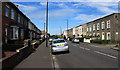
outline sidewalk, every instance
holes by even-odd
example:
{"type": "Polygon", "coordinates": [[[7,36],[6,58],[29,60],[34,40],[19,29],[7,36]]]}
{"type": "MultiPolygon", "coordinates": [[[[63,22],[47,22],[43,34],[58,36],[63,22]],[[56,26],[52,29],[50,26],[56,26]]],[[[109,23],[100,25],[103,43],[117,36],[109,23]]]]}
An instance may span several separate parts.
{"type": "Polygon", "coordinates": [[[40,70],[41,68],[45,68],[46,70],[50,69],[48,70],[52,70],[52,63],[50,51],[50,47],[46,47],[45,44],[47,42],[43,42],[40,46],[39,44],[39,47],[29,56],[14,68],[16,70],[20,69],[18,70],[22,69],[21,70],[25,69],[25,70],[29,69],[30,70],[31,69],[36,70],[36,69],[40,70]]]}

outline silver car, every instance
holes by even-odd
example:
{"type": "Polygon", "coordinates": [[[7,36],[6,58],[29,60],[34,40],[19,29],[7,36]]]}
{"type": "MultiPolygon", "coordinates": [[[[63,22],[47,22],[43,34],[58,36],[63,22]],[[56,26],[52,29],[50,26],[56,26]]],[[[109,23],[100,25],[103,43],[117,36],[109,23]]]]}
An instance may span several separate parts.
{"type": "Polygon", "coordinates": [[[69,52],[69,47],[67,42],[63,39],[54,39],[52,42],[51,49],[53,54],[55,52],[60,52],[64,51],[69,52]]]}

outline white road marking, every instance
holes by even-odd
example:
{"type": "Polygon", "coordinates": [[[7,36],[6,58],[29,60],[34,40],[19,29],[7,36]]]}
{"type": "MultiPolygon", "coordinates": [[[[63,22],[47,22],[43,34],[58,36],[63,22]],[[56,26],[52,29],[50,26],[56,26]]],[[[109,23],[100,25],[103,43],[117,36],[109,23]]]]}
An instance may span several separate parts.
{"type": "Polygon", "coordinates": [[[85,50],[89,50],[91,49],[85,48],[85,50]]]}
{"type": "Polygon", "coordinates": [[[56,58],[54,54],[53,56],[54,64],[55,68],[60,68],[56,60],[56,58]]]}
{"type": "Polygon", "coordinates": [[[117,59],[117,57],[107,54],[97,51],[93,51],[99,54],[101,54],[112,58],[117,59]]]}
{"type": "Polygon", "coordinates": [[[82,47],[78,47],[85,50],[90,50],[90,49],[82,47]]]}

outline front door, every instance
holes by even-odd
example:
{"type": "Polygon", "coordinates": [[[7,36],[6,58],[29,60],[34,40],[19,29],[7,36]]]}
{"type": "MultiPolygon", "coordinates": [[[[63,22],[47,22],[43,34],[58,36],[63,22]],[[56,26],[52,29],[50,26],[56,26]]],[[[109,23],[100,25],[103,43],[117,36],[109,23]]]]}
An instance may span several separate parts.
{"type": "Polygon", "coordinates": [[[102,32],[102,40],[104,40],[105,36],[104,32],[102,32]]]}

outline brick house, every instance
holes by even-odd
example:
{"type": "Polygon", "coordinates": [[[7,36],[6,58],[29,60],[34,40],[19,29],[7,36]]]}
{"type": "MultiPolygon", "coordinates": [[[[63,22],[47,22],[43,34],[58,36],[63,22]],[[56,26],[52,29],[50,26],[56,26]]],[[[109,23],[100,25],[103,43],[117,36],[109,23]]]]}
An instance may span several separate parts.
{"type": "Polygon", "coordinates": [[[28,28],[29,18],[24,15],[18,8],[17,5],[16,5],[11,2],[2,2],[2,42],[5,43],[14,43],[12,44],[17,43],[18,43],[24,40],[24,39],[28,39],[28,28]]]}

